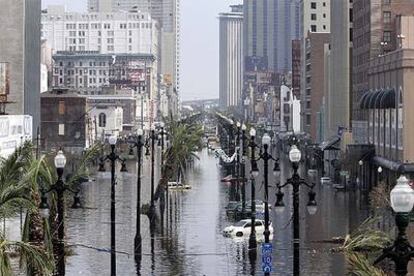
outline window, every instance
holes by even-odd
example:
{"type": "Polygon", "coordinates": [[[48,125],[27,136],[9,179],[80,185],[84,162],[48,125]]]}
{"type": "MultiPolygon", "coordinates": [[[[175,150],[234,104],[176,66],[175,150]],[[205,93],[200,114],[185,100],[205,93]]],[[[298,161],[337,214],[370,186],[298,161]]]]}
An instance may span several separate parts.
{"type": "Polygon", "coordinates": [[[311,20],[317,20],[317,15],[314,13],[312,13],[311,16],[311,20]]]}
{"type": "Polygon", "coordinates": [[[106,114],[104,113],[100,113],[98,119],[99,122],[98,123],[99,127],[106,127],[106,114]]]}
{"type": "Polygon", "coordinates": [[[59,115],[64,115],[65,113],[65,103],[62,99],[61,101],[60,99],[58,107],[58,111],[59,115]]]}
{"type": "Polygon", "coordinates": [[[323,7],[326,7],[326,2],[323,2],[323,7]]]}
{"type": "Polygon", "coordinates": [[[65,125],[63,124],[59,124],[58,127],[58,135],[60,136],[64,136],[65,134],[65,125]]]}
{"type": "Polygon", "coordinates": [[[384,31],[383,36],[383,42],[391,42],[391,32],[389,31],[384,31]]]}
{"type": "Polygon", "coordinates": [[[387,5],[391,4],[391,0],[383,0],[383,3],[387,5]]]}
{"type": "Polygon", "coordinates": [[[323,25],[323,30],[326,30],[326,25],[323,25]]]}
{"type": "Polygon", "coordinates": [[[113,44],[114,43],[114,39],[112,38],[108,38],[107,41],[108,44],[113,44]]]}
{"type": "Polygon", "coordinates": [[[311,102],[310,101],[306,101],[306,109],[310,109],[311,107],[311,102]]]}
{"type": "Polygon", "coordinates": [[[324,12],[323,14],[323,18],[326,18],[326,14],[324,12]]]}
{"type": "Polygon", "coordinates": [[[317,32],[317,26],[315,25],[311,25],[311,32],[317,32]]]}
{"type": "Polygon", "coordinates": [[[383,14],[383,22],[384,24],[388,24],[391,23],[391,12],[389,11],[384,11],[383,14]]]}
{"type": "Polygon", "coordinates": [[[317,7],[317,3],[315,2],[311,2],[311,9],[316,9],[317,7]]]}
{"type": "Polygon", "coordinates": [[[312,115],[308,114],[306,116],[306,124],[309,125],[311,124],[311,116],[312,115]]]}

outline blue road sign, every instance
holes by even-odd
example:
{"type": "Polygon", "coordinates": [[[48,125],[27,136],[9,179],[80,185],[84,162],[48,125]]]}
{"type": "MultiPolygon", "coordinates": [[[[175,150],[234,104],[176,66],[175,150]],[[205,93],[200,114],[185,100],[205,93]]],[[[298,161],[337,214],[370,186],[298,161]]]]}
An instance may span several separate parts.
{"type": "Polygon", "coordinates": [[[256,217],[257,219],[261,219],[264,220],[264,212],[256,212],[256,217]]]}
{"type": "Polygon", "coordinates": [[[272,270],[272,244],[270,243],[265,243],[263,244],[262,245],[262,268],[263,272],[269,272],[269,274],[272,270]]]}

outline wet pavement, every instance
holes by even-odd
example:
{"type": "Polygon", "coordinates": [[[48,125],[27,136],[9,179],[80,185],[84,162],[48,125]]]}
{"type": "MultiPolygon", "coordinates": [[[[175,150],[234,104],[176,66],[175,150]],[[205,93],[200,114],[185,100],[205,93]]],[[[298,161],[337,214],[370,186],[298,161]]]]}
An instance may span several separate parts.
{"type": "MultiPolygon", "coordinates": [[[[188,173],[188,183],[192,185],[192,189],[187,191],[169,191],[169,206],[163,228],[151,238],[148,219],[145,215],[141,215],[143,254],[141,263],[137,264],[134,258],[134,246],[136,207],[136,166],[133,161],[128,164],[129,173],[123,174],[117,172],[118,178],[116,189],[117,209],[117,271],[118,275],[241,275],[262,275],[260,249],[256,261],[249,260],[246,240],[235,240],[221,236],[223,228],[232,223],[226,218],[225,207],[229,199],[228,186],[219,180],[223,177],[216,158],[204,151],[200,155],[200,159],[188,173]]],[[[329,250],[337,245],[319,242],[338,236],[343,236],[356,226],[363,218],[367,207],[358,192],[335,191],[331,186],[316,186],[318,206],[318,213],[312,217],[306,213],[307,191],[303,190],[301,194],[301,275],[345,275],[346,266],[343,255],[329,250]]],[[[97,174],[96,182],[84,184],[82,193],[85,209],[77,210],[68,210],[66,223],[68,242],[73,254],[67,258],[67,275],[109,275],[110,265],[109,245],[110,241],[110,173],[97,174]]],[[[285,188],[286,210],[280,215],[271,210],[271,218],[275,231],[273,242],[273,275],[291,275],[293,258],[292,253],[292,237],[290,188],[285,188]]],[[[145,160],[142,193],[143,203],[149,202],[150,183],[149,160],[145,160]]],[[[286,160],[281,163],[282,180],[291,174],[290,165],[286,160]]],[[[270,183],[270,202],[274,204],[276,191],[274,183],[270,183]]],[[[262,198],[263,190],[260,176],[257,180],[257,196],[262,198]]],[[[250,186],[245,190],[250,191],[250,186]]]]}

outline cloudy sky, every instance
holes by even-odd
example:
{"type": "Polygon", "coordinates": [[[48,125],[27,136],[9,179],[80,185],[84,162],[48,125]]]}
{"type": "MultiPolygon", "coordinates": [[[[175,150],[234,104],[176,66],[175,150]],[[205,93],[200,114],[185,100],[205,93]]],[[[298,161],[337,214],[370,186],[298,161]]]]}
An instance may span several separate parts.
{"type": "MultiPolygon", "coordinates": [[[[218,98],[218,18],[217,20],[218,13],[229,10],[229,5],[234,4],[241,3],[243,0],[181,0],[181,89],[180,87],[182,100],[214,98],[218,98]]],[[[50,4],[64,4],[69,11],[85,11],[87,0],[42,0],[44,8],[50,4]]]]}

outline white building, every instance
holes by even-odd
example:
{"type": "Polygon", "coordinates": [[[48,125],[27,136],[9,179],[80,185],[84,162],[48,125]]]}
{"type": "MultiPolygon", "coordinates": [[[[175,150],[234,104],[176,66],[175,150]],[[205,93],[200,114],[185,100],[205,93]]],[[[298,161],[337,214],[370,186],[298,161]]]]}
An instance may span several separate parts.
{"type": "Polygon", "coordinates": [[[44,64],[40,64],[41,79],[40,82],[40,93],[43,93],[48,91],[48,70],[46,65],[44,64]]]}
{"type": "Polygon", "coordinates": [[[32,116],[26,115],[2,115],[0,118],[0,157],[6,158],[14,152],[16,148],[22,145],[26,141],[32,141],[33,125],[32,120],[32,116]]]}
{"type": "Polygon", "coordinates": [[[243,83],[243,8],[241,4],[236,6],[231,6],[231,12],[219,14],[219,56],[220,54],[219,63],[219,104],[221,108],[226,108],[230,106],[238,106],[241,101],[241,95],[243,83]]]}
{"type": "Polygon", "coordinates": [[[106,107],[92,109],[89,113],[89,117],[96,119],[96,124],[93,124],[93,133],[96,133],[98,140],[103,140],[114,134],[117,135],[123,130],[123,111],[122,107],[118,106],[104,106],[106,107]]]}
{"type": "Polygon", "coordinates": [[[301,109],[300,100],[295,97],[292,92],[292,89],[285,85],[280,86],[280,98],[281,102],[280,115],[280,132],[290,132],[292,131],[296,133],[300,133],[301,121],[301,109]]]}
{"type": "Polygon", "coordinates": [[[140,12],[129,13],[125,12],[107,13],[85,13],[65,12],[63,8],[52,7],[42,14],[42,38],[46,39],[54,52],[59,51],[97,51],[103,54],[124,53],[129,53],[152,54],[158,56],[158,24],[148,13],[140,12]]]}
{"type": "Polygon", "coordinates": [[[153,19],[159,23],[160,29],[160,54],[161,58],[160,73],[169,78],[174,89],[179,93],[180,81],[180,12],[180,0],[88,0],[88,10],[91,12],[128,12],[132,11],[140,13],[149,13],[153,19]]]}

